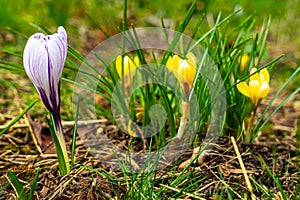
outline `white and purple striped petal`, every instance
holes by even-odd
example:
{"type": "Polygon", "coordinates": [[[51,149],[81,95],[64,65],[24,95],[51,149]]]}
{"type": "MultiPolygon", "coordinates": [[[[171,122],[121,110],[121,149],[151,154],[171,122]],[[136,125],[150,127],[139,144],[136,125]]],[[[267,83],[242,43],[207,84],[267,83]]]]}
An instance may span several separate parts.
{"type": "Polygon", "coordinates": [[[37,33],[31,36],[28,40],[24,50],[23,57],[23,61],[25,70],[28,76],[33,83],[37,90],[43,102],[49,111],[53,114],[54,118],[59,118],[60,100],[60,82],[64,65],[66,60],[68,44],[67,43],[67,33],[63,27],[59,27],[58,32],[51,35],[46,35],[46,36],[41,33],[37,33]]]}

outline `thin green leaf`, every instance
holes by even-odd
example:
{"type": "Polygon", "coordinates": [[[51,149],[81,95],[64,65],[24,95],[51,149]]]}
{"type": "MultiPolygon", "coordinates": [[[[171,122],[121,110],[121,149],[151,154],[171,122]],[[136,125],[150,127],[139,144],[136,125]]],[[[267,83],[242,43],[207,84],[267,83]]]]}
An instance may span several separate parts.
{"type": "Polygon", "coordinates": [[[36,100],[35,100],[28,105],[17,117],[13,120],[0,132],[0,137],[3,134],[19,120],[19,119],[33,107],[38,100],[37,98],[36,100]]]}
{"type": "Polygon", "coordinates": [[[73,130],[72,139],[71,155],[71,168],[73,168],[75,164],[75,156],[76,140],[77,129],[78,119],[79,109],[80,101],[80,97],[77,104],[76,114],[74,126],[73,130]]]}
{"type": "MultiPolygon", "coordinates": [[[[283,100],[281,104],[277,106],[273,112],[269,115],[268,120],[264,120],[264,122],[261,126],[260,123],[263,119],[267,112],[270,108],[271,107],[273,102],[293,79],[300,71],[300,65],[295,71],[285,82],[279,89],[268,104],[261,115],[261,116],[258,120],[253,130],[255,132],[253,133],[258,133],[263,127],[267,122],[275,113],[274,111],[276,110],[277,111],[283,104],[284,103],[288,100],[288,98],[292,97],[294,95],[290,95],[284,100],[283,100]]],[[[294,94],[298,93],[294,91],[293,94],[294,94]]],[[[299,91],[299,88],[298,89],[299,91]]]]}
{"type": "MultiPolygon", "coordinates": [[[[258,67],[262,59],[266,49],[267,39],[268,34],[270,25],[271,23],[271,18],[270,16],[266,25],[264,23],[263,28],[265,28],[265,32],[263,38],[262,38],[262,42],[261,46],[262,45],[261,49],[259,53],[257,64],[258,67]]],[[[260,39],[261,37],[259,37],[259,41],[260,39]]],[[[263,33],[263,31],[260,32],[263,33]]]]}
{"type": "Polygon", "coordinates": [[[3,184],[0,189],[0,197],[2,194],[10,184],[11,183],[7,182],[3,184]]]}
{"type": "MultiPolygon", "coordinates": [[[[261,125],[256,132],[253,132],[256,134],[253,134],[252,138],[255,138],[260,131],[269,121],[276,112],[286,103],[289,99],[295,95],[300,91],[300,87],[298,88],[292,93],[281,102],[268,116],[261,125]]],[[[262,116],[261,118],[263,118],[262,116]]]]}
{"type": "Polygon", "coordinates": [[[36,170],[36,174],[35,175],[32,183],[31,184],[30,191],[28,196],[28,200],[32,200],[33,199],[33,195],[35,190],[38,179],[38,177],[40,172],[40,168],[39,166],[36,170]]]}
{"type": "Polygon", "coordinates": [[[25,192],[25,189],[18,179],[18,177],[10,170],[8,170],[8,176],[9,180],[17,194],[18,195],[18,199],[21,200],[27,200],[28,198],[25,192]]]}
{"type": "Polygon", "coordinates": [[[279,190],[280,191],[282,196],[284,200],[287,200],[288,199],[286,194],[285,193],[279,180],[272,172],[270,168],[268,166],[260,154],[259,157],[264,166],[268,173],[272,178],[276,184],[279,190]]]}
{"type": "Polygon", "coordinates": [[[198,0],[194,0],[190,7],[189,8],[185,17],[183,21],[180,25],[171,43],[168,48],[168,51],[165,52],[163,56],[163,58],[161,64],[165,65],[171,53],[174,49],[177,44],[177,43],[181,36],[181,33],[183,33],[188,24],[192,17],[196,9],[198,0]]]}

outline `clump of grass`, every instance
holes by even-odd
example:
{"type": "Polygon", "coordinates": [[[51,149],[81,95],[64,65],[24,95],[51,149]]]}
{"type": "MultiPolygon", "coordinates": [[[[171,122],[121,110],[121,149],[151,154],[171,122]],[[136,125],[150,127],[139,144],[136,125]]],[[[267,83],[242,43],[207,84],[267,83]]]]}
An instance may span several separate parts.
{"type": "Polygon", "coordinates": [[[39,172],[40,174],[40,169],[39,166],[36,170],[36,173],[32,182],[30,185],[30,190],[28,195],[26,195],[26,193],[25,189],[18,179],[16,175],[10,170],[8,170],[8,178],[9,182],[13,187],[17,194],[18,198],[18,199],[23,200],[32,200],[34,196],[33,196],[36,186],[38,180],[39,172]]]}

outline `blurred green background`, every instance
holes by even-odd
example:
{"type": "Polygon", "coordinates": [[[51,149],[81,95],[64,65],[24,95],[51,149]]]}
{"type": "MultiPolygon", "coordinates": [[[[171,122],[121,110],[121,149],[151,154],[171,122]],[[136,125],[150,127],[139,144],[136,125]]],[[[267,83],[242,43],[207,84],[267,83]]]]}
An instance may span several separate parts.
{"type": "MultiPolygon", "coordinates": [[[[105,39],[104,34],[99,31],[88,16],[110,34],[112,35],[118,32],[122,22],[124,2],[120,0],[46,0],[42,1],[36,0],[0,0],[0,59],[10,60],[15,58],[8,56],[6,52],[11,52],[22,53],[24,47],[28,36],[37,32],[37,25],[41,25],[54,32],[56,31],[58,25],[62,25],[66,28],[69,38],[69,44],[82,54],[85,55],[100,42],[105,39]]],[[[236,16],[232,18],[229,24],[229,28],[233,28],[238,26],[240,22],[253,13],[256,21],[255,31],[259,32],[264,20],[271,15],[272,19],[268,41],[266,59],[271,59],[283,54],[285,55],[276,68],[281,72],[274,75],[279,84],[285,81],[288,76],[300,65],[300,8],[300,0],[269,0],[253,1],[243,0],[239,1],[235,0],[231,1],[219,0],[199,0],[196,12],[186,30],[185,34],[190,34],[194,28],[198,20],[206,13],[204,23],[200,28],[199,35],[205,32],[213,24],[218,13],[222,12],[222,16],[224,17],[236,10],[241,8],[241,12],[236,16]]],[[[161,26],[160,18],[164,18],[167,27],[175,29],[184,17],[188,8],[192,1],[180,0],[177,1],[169,0],[162,1],[158,0],[128,0],[128,25],[134,24],[136,27],[151,26],[161,26]]],[[[300,82],[300,77],[296,82],[300,82]]]]}
{"type": "MultiPolygon", "coordinates": [[[[0,0],[0,14],[1,18],[0,25],[2,29],[8,26],[14,27],[20,30],[28,30],[27,26],[28,22],[32,22],[46,26],[69,25],[74,20],[86,21],[85,13],[87,13],[99,23],[102,24],[115,26],[115,23],[121,21],[123,6],[123,1],[117,0],[87,0],[83,1],[79,0],[60,0],[62,1],[50,0],[39,1],[37,0],[19,0],[15,1],[7,0],[0,0]]],[[[299,8],[299,0],[263,0],[255,2],[245,0],[239,1],[235,0],[231,1],[219,0],[203,0],[199,1],[197,11],[199,15],[203,12],[217,14],[220,10],[225,14],[231,13],[235,8],[243,8],[243,15],[247,15],[255,11],[257,12],[258,20],[262,20],[266,16],[271,15],[275,18],[281,21],[294,20],[290,15],[296,15],[296,9],[299,8]]],[[[171,0],[159,1],[161,0],[132,0],[128,1],[129,17],[133,18],[136,23],[145,25],[149,17],[157,17],[172,18],[176,20],[182,19],[192,1],[180,0],[175,2],[171,0]]],[[[294,21],[288,21],[291,23],[294,21]]]]}
{"type": "MultiPolygon", "coordinates": [[[[25,34],[29,35],[37,31],[30,25],[32,23],[44,26],[54,31],[59,24],[65,26],[69,33],[72,42],[79,40],[74,37],[84,37],[85,31],[92,29],[92,23],[88,20],[87,13],[98,24],[105,28],[105,30],[112,34],[118,31],[117,27],[120,26],[123,14],[123,0],[63,0],[59,1],[53,0],[46,0],[42,1],[36,0],[18,0],[14,1],[8,0],[0,0],[0,15],[1,45],[3,49],[3,41],[10,42],[9,38],[4,38],[3,33],[8,27],[25,34]]],[[[300,25],[299,0],[271,0],[251,1],[245,0],[239,1],[235,0],[231,1],[219,0],[202,0],[198,2],[197,12],[193,19],[195,21],[206,12],[208,17],[215,16],[221,11],[224,17],[236,9],[242,9],[242,13],[231,22],[231,27],[239,23],[240,19],[244,18],[255,11],[256,14],[257,26],[261,25],[265,17],[272,16],[272,21],[271,34],[272,40],[281,45],[291,42],[289,45],[299,46],[300,25]]],[[[132,22],[136,26],[160,26],[160,17],[162,17],[173,26],[176,26],[185,15],[191,1],[181,0],[176,1],[170,0],[161,1],[159,0],[132,0],[128,2],[128,10],[129,26],[132,22]]],[[[192,30],[193,20],[189,26],[192,30]]],[[[74,44],[79,46],[84,44],[74,44]]]]}
{"type": "MultiPolygon", "coordinates": [[[[123,15],[123,0],[63,0],[59,1],[55,0],[18,0],[14,1],[8,0],[0,0],[0,59],[6,56],[4,52],[17,52],[21,53],[25,45],[26,37],[22,37],[22,33],[27,36],[37,32],[33,24],[44,26],[52,31],[56,31],[57,26],[63,25],[68,32],[70,45],[84,55],[106,37],[97,29],[89,19],[87,14],[99,25],[110,34],[114,34],[119,32],[118,27],[120,27],[123,15]],[[16,31],[18,34],[11,33],[16,31]]],[[[215,18],[220,11],[225,17],[237,9],[241,9],[239,15],[233,18],[229,24],[233,29],[241,21],[251,14],[255,14],[257,32],[265,19],[271,15],[272,19],[268,41],[268,56],[273,58],[285,53],[285,56],[279,64],[286,69],[277,75],[278,81],[284,81],[296,67],[300,65],[300,28],[300,0],[269,0],[253,1],[243,0],[239,1],[235,0],[231,1],[219,0],[200,0],[196,12],[191,22],[188,27],[187,33],[194,28],[198,19],[206,12],[206,17],[202,29],[208,28],[210,23],[213,23],[215,18]]],[[[170,0],[161,1],[159,0],[128,0],[128,25],[133,24],[138,27],[145,26],[161,26],[160,17],[164,18],[168,27],[175,29],[176,27],[184,17],[191,1],[181,0],[176,1],[170,0]]],[[[200,30],[203,34],[206,30],[200,30]]]]}

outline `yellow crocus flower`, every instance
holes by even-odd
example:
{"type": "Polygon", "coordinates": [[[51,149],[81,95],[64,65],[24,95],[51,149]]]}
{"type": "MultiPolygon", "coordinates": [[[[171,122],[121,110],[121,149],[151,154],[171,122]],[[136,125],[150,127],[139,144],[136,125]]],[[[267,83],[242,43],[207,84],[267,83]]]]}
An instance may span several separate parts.
{"type": "Polygon", "coordinates": [[[240,67],[243,71],[247,65],[248,61],[249,63],[250,58],[248,54],[243,54],[241,58],[239,60],[240,67]]]}
{"type": "Polygon", "coordinates": [[[250,98],[254,105],[257,106],[260,100],[266,97],[268,94],[270,90],[269,81],[270,78],[268,70],[264,68],[260,72],[256,73],[254,73],[258,70],[255,68],[253,68],[250,73],[250,74],[254,74],[250,77],[249,85],[245,82],[241,82],[237,84],[237,89],[244,95],[250,98]]]}
{"type": "Polygon", "coordinates": [[[196,66],[198,61],[197,60],[196,56],[191,52],[190,52],[186,55],[186,59],[183,59],[178,56],[179,55],[174,55],[173,57],[169,57],[168,62],[167,60],[166,66],[174,72],[176,77],[181,81],[179,82],[185,83],[183,82],[188,82],[188,83],[191,89],[193,86],[193,84],[196,73],[196,66]]]}
{"type": "Polygon", "coordinates": [[[140,65],[139,57],[135,56],[133,61],[129,56],[125,55],[123,61],[123,75],[122,72],[122,56],[118,56],[116,60],[116,69],[119,76],[120,77],[121,77],[126,74],[130,71],[135,69],[136,67],[140,65]]]}

